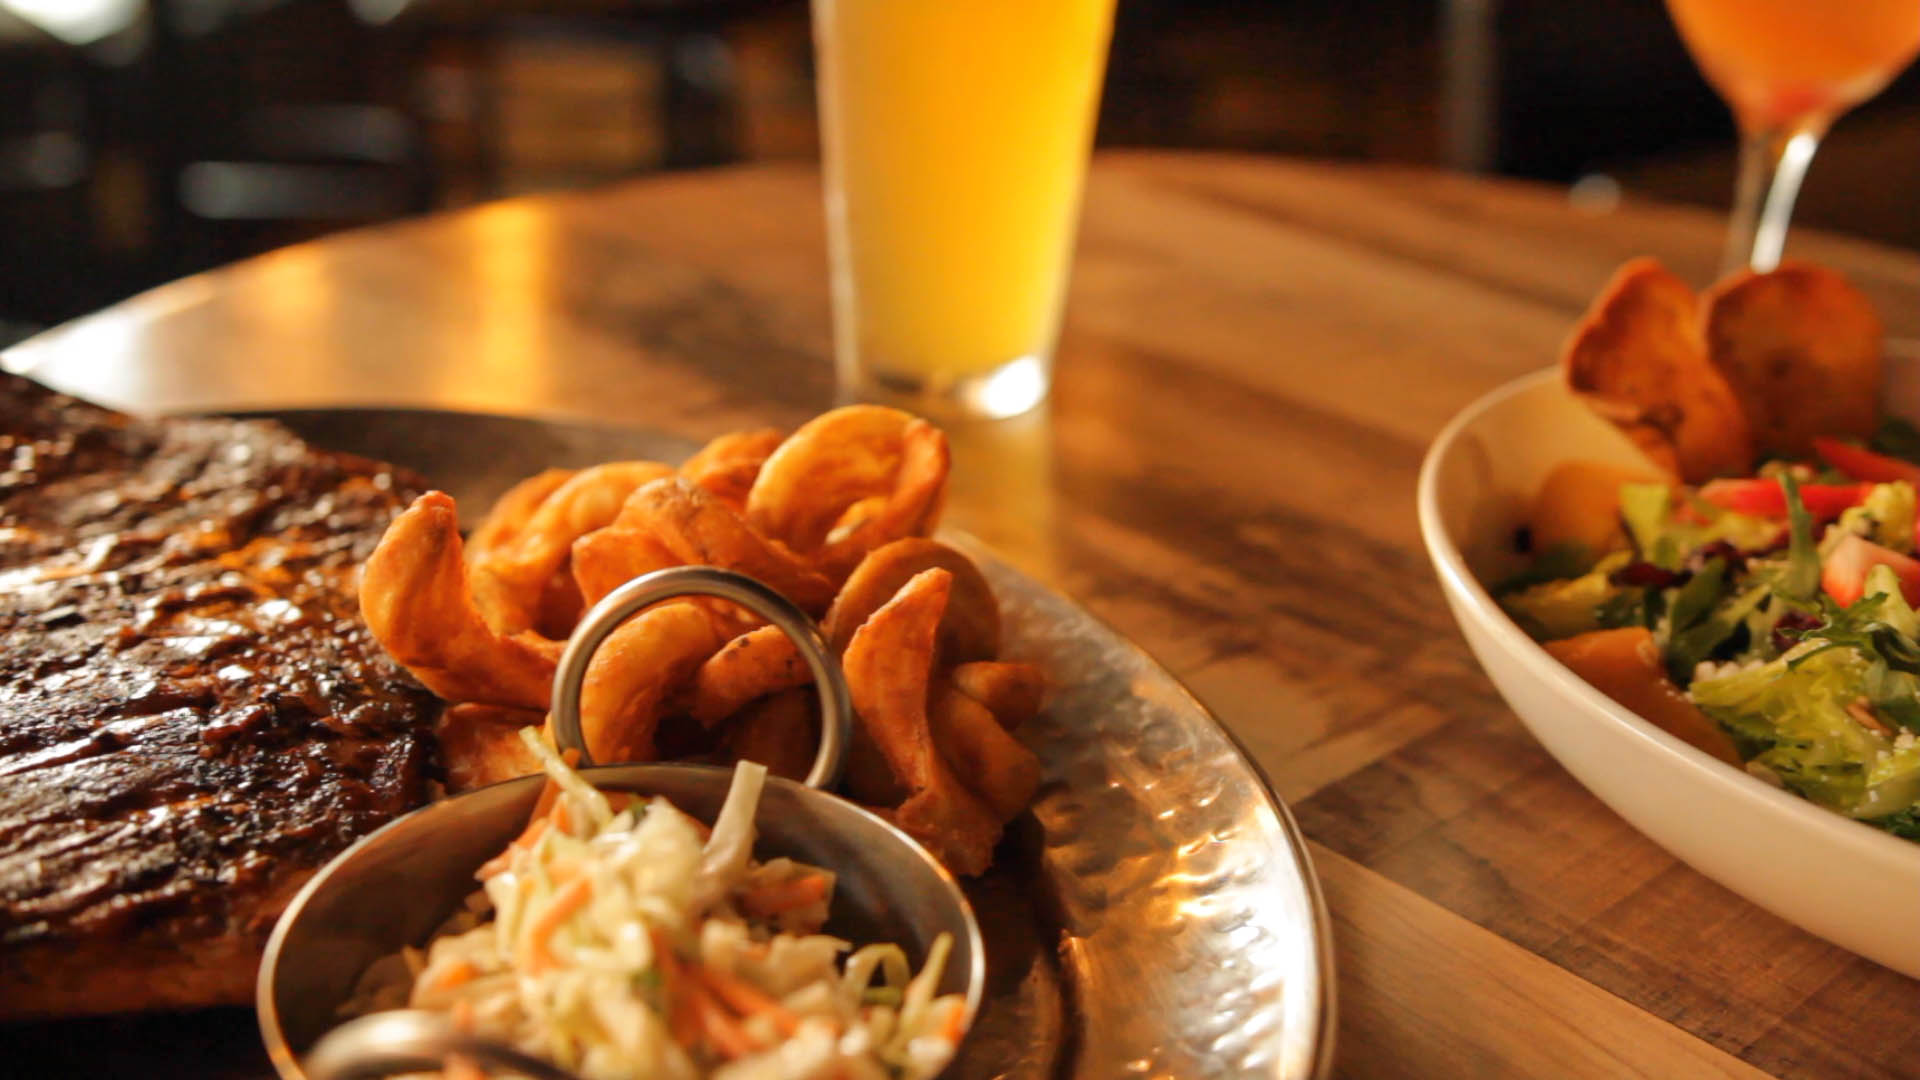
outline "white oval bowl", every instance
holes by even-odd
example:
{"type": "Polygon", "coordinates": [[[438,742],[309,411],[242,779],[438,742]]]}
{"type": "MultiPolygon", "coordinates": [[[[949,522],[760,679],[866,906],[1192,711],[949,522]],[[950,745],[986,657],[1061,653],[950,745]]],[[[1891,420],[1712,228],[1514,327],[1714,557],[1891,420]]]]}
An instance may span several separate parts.
{"type": "MultiPolygon", "coordinates": [[[[1694,868],[1749,900],[1829,941],[1912,977],[1920,977],[1920,845],[1844,818],[1714,759],[1621,707],[1552,658],[1509,619],[1481,584],[1516,569],[1511,539],[1534,492],[1554,465],[1571,459],[1647,464],[1634,445],[1565,390],[1557,369],[1518,378],[1478,400],[1447,424],[1428,452],[1419,478],[1418,505],[1422,535],[1452,613],[1479,663],[1532,734],[1573,776],[1628,822],[1694,868]]],[[[1889,358],[1888,401],[1903,416],[1920,412],[1920,362],[1889,358]]]]}

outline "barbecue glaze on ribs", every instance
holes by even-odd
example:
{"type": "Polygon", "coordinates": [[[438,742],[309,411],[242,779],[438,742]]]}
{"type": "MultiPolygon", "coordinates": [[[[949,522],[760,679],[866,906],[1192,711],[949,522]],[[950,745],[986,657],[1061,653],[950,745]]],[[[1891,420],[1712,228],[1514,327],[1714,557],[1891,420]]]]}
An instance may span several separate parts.
{"type": "Polygon", "coordinates": [[[313,449],[276,424],[215,419],[135,419],[54,393],[20,377],[0,375],[0,1020],[248,1002],[260,953],[275,917],[310,873],[357,837],[427,799],[435,699],[387,659],[357,617],[355,574],[390,520],[421,487],[416,477],[377,462],[313,449]]]}

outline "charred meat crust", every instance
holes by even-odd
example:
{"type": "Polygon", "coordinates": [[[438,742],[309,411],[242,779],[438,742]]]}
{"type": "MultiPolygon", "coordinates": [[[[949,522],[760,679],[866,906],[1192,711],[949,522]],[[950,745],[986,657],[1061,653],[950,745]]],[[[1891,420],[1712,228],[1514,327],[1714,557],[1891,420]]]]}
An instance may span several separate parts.
{"type": "Polygon", "coordinates": [[[385,656],[357,616],[355,573],[389,522],[423,486],[416,476],[377,462],[313,449],[276,424],[210,419],[140,419],[101,409],[14,376],[0,375],[0,1019],[244,1002],[267,931],[297,884],[355,838],[427,799],[435,699],[385,656]]]}

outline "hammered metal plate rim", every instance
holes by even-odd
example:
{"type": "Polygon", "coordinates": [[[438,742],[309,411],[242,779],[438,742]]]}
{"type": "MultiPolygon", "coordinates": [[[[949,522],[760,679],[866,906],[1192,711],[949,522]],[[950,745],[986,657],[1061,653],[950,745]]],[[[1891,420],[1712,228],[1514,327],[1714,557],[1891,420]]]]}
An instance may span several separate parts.
{"type": "MultiPolygon", "coordinates": [[[[1009,588],[1026,600],[1055,605],[1096,635],[1100,648],[1118,650],[1113,657],[1162,679],[1177,708],[1164,701],[1157,703],[1168,714],[1221,742],[1272,819],[1274,828],[1292,878],[1284,883],[1297,891],[1306,922],[1297,945],[1311,952],[1311,959],[1294,965],[1310,975],[1309,985],[1284,989],[1284,1011],[1300,1027],[1283,1029],[1268,1042],[1252,1046],[1246,1066],[1234,1069],[1227,1060],[1201,1059],[1210,1075],[1263,1075],[1279,1080],[1324,1080],[1332,1071],[1336,1018],[1334,955],[1330,919],[1307,843],[1293,815],[1245,744],[1157,659],[1069,597],[1038,582],[1002,558],[982,542],[957,530],[943,529],[939,537],[973,556],[998,590],[1009,588]]],[[[615,425],[562,415],[536,415],[396,406],[357,406],[221,409],[221,415],[282,421],[320,447],[364,454],[367,448],[344,446],[312,433],[316,425],[360,419],[359,432],[419,431],[444,426],[524,425],[554,434],[630,443],[649,455],[675,461],[696,447],[687,440],[649,428],[615,425]]],[[[1191,1076],[1145,1058],[1126,1061],[1127,1072],[1144,1076],[1191,1076]]],[[[1061,1064],[1061,1075],[1094,1076],[1079,1050],[1061,1064]]],[[[1084,1011],[1074,996],[1087,994],[1087,984],[1075,984],[1067,1002],[1070,1015],[1084,1011]]],[[[419,470],[434,480],[431,470],[405,460],[403,454],[375,454],[419,470]]]]}

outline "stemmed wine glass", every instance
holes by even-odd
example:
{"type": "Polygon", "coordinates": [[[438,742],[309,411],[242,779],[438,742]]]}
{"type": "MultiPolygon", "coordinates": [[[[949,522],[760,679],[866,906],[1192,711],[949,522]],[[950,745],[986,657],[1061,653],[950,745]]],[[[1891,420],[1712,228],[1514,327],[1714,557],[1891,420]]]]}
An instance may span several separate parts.
{"type": "Polygon", "coordinates": [[[1738,178],[1723,273],[1745,266],[1765,272],[1778,266],[1789,220],[1804,174],[1825,132],[1839,115],[1876,94],[1920,52],[1920,0],[1667,0],[1669,11],[1697,65],[1731,108],[1742,138],[1738,178]]]}

